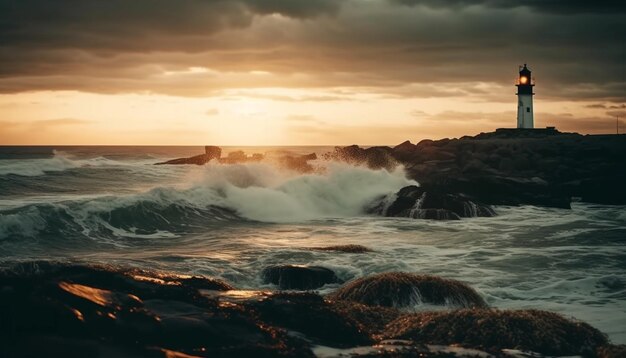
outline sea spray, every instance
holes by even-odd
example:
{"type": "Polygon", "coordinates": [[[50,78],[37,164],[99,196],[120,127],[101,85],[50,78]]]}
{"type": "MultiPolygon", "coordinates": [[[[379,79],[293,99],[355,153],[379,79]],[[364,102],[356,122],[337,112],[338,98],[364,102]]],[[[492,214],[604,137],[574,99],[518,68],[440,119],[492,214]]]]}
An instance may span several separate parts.
{"type": "Polygon", "coordinates": [[[248,164],[228,165],[212,163],[204,167],[195,168],[188,173],[187,182],[165,187],[157,187],[139,194],[110,196],[41,204],[32,204],[0,212],[0,238],[16,237],[75,235],[102,240],[107,240],[113,237],[172,237],[172,233],[183,232],[204,227],[217,220],[250,220],[268,222],[298,222],[325,218],[355,216],[363,213],[364,207],[376,198],[396,191],[415,182],[406,178],[401,168],[392,172],[350,166],[345,164],[327,163],[323,174],[302,174],[281,170],[267,164],[248,164]]]}

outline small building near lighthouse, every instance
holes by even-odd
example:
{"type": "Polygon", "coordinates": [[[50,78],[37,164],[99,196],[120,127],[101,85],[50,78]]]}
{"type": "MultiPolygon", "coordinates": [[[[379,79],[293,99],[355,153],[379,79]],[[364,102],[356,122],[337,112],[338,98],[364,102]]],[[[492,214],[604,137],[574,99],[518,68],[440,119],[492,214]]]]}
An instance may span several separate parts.
{"type": "Polygon", "coordinates": [[[518,100],[517,117],[517,129],[534,129],[533,99],[534,93],[533,94],[534,80],[532,77],[531,72],[525,63],[524,66],[520,66],[519,72],[519,76],[516,83],[518,100]]]}

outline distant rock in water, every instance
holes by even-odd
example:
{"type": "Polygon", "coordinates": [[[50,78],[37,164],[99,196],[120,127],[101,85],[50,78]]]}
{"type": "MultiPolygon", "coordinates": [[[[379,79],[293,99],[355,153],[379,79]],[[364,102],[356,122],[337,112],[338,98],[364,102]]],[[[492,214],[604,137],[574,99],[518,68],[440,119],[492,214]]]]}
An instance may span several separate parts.
{"type": "Polygon", "coordinates": [[[327,296],[329,299],[336,300],[352,301],[368,305],[391,307],[409,307],[421,304],[427,304],[453,306],[466,308],[473,307],[487,307],[486,303],[476,291],[467,285],[458,281],[435,276],[398,272],[390,272],[357,279],[343,286],[336,291],[327,296]]]}
{"type": "Polygon", "coordinates": [[[215,146],[205,146],[205,152],[206,153],[186,158],[180,158],[167,161],[163,162],[156,163],[156,165],[181,165],[186,164],[203,165],[214,159],[221,159],[222,148],[215,146]]]}
{"type": "Polygon", "coordinates": [[[355,145],[344,147],[335,147],[334,152],[325,153],[322,157],[326,160],[340,161],[349,163],[355,165],[364,165],[372,169],[385,169],[390,170],[396,167],[398,164],[391,154],[391,149],[387,147],[372,147],[365,149],[355,145]]]}
{"type": "Polygon", "coordinates": [[[595,357],[597,348],[607,345],[607,338],[598,330],[585,323],[568,320],[559,314],[536,310],[516,310],[506,311],[487,309],[465,309],[452,311],[422,312],[403,316],[388,324],[381,335],[385,339],[407,339],[424,344],[449,344],[454,343],[464,347],[479,348],[490,350],[515,349],[531,351],[549,355],[564,356],[578,355],[595,357]]]}
{"type": "Polygon", "coordinates": [[[283,168],[296,171],[302,173],[308,173],[313,171],[313,166],[307,162],[317,160],[317,156],[314,152],[310,154],[297,156],[287,155],[282,156],[277,159],[279,165],[283,168]]]}
{"type": "Polygon", "coordinates": [[[372,204],[367,210],[368,213],[390,217],[406,217],[424,219],[447,220],[458,220],[464,217],[492,217],[497,215],[491,206],[476,203],[459,194],[452,194],[429,191],[421,187],[413,186],[408,186],[403,188],[392,197],[383,198],[372,204]]]}
{"type": "Polygon", "coordinates": [[[283,290],[309,290],[318,288],[331,283],[340,283],[340,280],[332,270],[323,267],[315,266],[279,265],[277,266],[271,266],[264,269],[261,274],[262,278],[265,283],[270,283],[276,285],[283,290]]]}
{"type": "Polygon", "coordinates": [[[341,245],[322,247],[314,247],[310,249],[312,250],[323,251],[335,251],[349,253],[362,253],[374,251],[371,249],[361,245],[356,245],[352,244],[350,245],[341,245]]]}

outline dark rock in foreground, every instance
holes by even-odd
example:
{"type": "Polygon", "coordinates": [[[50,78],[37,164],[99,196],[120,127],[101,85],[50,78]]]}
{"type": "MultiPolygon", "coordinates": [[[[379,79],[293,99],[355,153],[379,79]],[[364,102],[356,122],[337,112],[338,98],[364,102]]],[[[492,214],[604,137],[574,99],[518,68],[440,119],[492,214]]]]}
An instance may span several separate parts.
{"type": "MultiPolygon", "coordinates": [[[[394,308],[367,305],[347,300],[328,300],[312,292],[236,291],[228,284],[217,279],[184,276],[108,266],[87,266],[42,262],[17,264],[0,272],[0,356],[5,357],[238,357],[314,357],[320,350],[353,356],[382,357],[431,357],[484,356],[486,352],[462,350],[449,344],[480,348],[500,357],[506,356],[503,348],[531,349],[544,354],[580,354],[593,356],[597,348],[598,356],[606,358],[620,357],[624,346],[608,346],[603,334],[583,323],[572,322],[552,313],[537,311],[499,311],[483,309],[405,314],[394,308]],[[401,338],[405,341],[380,341],[387,338],[401,338]],[[439,347],[424,345],[430,343],[443,344],[439,347]]],[[[437,281],[434,286],[447,288],[457,293],[470,288],[449,280],[429,277],[420,282],[437,281]]],[[[403,292],[400,284],[381,286],[373,282],[376,292],[384,287],[383,297],[390,297],[393,292],[403,292]]],[[[385,274],[378,277],[406,278],[406,274],[385,274]]],[[[363,287],[366,298],[374,292],[363,287]]],[[[421,276],[411,275],[410,282],[421,276]]]]}
{"type": "Polygon", "coordinates": [[[385,198],[381,199],[368,210],[369,213],[390,217],[405,217],[425,219],[446,220],[458,220],[463,217],[492,217],[496,215],[495,211],[489,206],[474,202],[459,194],[442,193],[434,191],[427,191],[423,188],[415,186],[408,186],[403,188],[396,194],[391,203],[388,202],[389,198],[385,198]]]}
{"type": "Polygon", "coordinates": [[[348,283],[328,296],[329,299],[359,302],[363,304],[390,307],[408,307],[420,304],[427,304],[463,307],[487,307],[486,301],[473,289],[465,284],[455,280],[446,279],[435,276],[396,272],[390,272],[357,279],[348,283]]]}
{"type": "Polygon", "coordinates": [[[247,303],[246,306],[256,311],[261,321],[302,333],[310,339],[336,347],[347,347],[372,344],[373,340],[364,327],[354,320],[347,317],[318,295],[310,292],[286,293],[282,292],[273,295],[263,300],[247,303]]]}
{"type": "Polygon", "coordinates": [[[265,283],[270,283],[276,285],[283,290],[309,290],[318,288],[331,283],[340,283],[339,279],[333,271],[323,267],[313,266],[279,265],[265,268],[261,274],[262,278],[265,283]]]}
{"type": "Polygon", "coordinates": [[[362,245],[349,244],[351,245],[341,245],[322,247],[314,247],[310,250],[325,251],[332,251],[348,253],[362,253],[374,251],[362,245]]]}
{"type": "Polygon", "coordinates": [[[585,323],[569,320],[555,313],[533,310],[502,311],[498,310],[466,310],[415,313],[401,317],[387,325],[381,337],[388,339],[408,339],[425,344],[448,344],[452,339],[464,347],[485,349],[491,351],[509,348],[539,352],[550,355],[572,355],[595,356],[597,348],[607,344],[607,338],[599,331],[585,323]]]}

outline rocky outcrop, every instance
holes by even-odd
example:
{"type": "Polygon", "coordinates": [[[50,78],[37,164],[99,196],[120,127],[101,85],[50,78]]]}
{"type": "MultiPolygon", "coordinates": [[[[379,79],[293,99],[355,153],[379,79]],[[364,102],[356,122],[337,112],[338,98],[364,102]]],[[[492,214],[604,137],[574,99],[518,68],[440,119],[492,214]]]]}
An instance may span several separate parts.
{"type": "Polygon", "coordinates": [[[491,351],[509,348],[543,353],[552,356],[570,356],[574,355],[595,356],[596,348],[607,345],[607,338],[599,331],[587,324],[569,320],[555,313],[533,310],[502,311],[498,310],[473,310],[466,309],[451,311],[424,312],[403,316],[388,324],[383,331],[382,337],[386,339],[408,339],[417,343],[432,344],[446,344],[452,340],[464,347],[485,349],[491,351]]]}
{"type": "Polygon", "coordinates": [[[387,147],[372,147],[364,149],[356,145],[344,147],[335,147],[334,151],[323,155],[324,160],[340,161],[349,163],[353,165],[364,165],[373,169],[384,169],[391,170],[398,164],[391,154],[391,149],[387,147]]]}
{"type": "Polygon", "coordinates": [[[222,148],[215,146],[205,146],[205,153],[191,157],[175,159],[163,162],[156,163],[156,165],[181,165],[186,164],[203,165],[214,159],[221,159],[222,148]]]}
{"type": "Polygon", "coordinates": [[[467,285],[458,281],[427,275],[421,275],[399,272],[391,272],[360,278],[348,283],[327,297],[333,300],[352,301],[368,305],[400,308],[414,306],[420,304],[442,305],[454,307],[487,307],[486,303],[478,293],[467,285]]]}
{"type": "MultiPolygon", "coordinates": [[[[407,141],[395,147],[378,147],[364,149],[354,146],[339,148],[328,155],[328,159],[339,160],[367,165],[373,168],[392,168],[397,164],[402,164],[411,178],[416,180],[428,191],[462,194],[471,200],[490,205],[534,205],[569,209],[573,197],[578,197],[584,202],[626,205],[626,186],[622,184],[626,181],[626,135],[581,135],[574,133],[562,133],[553,129],[521,130],[510,129],[453,139],[423,140],[416,144],[407,141]]],[[[428,212],[433,216],[448,215],[442,212],[428,212]]]]}
{"type": "Polygon", "coordinates": [[[459,194],[450,194],[433,191],[428,191],[422,187],[412,186],[407,186],[391,197],[382,198],[372,204],[367,213],[391,217],[405,217],[425,219],[446,220],[458,220],[464,217],[491,217],[496,215],[495,211],[490,206],[474,202],[459,194]]]}
{"type": "Polygon", "coordinates": [[[314,168],[309,162],[310,161],[317,160],[317,156],[314,152],[310,154],[297,156],[287,155],[281,156],[276,159],[280,167],[302,173],[307,173],[312,172],[314,168]]]}
{"type": "Polygon", "coordinates": [[[330,283],[340,283],[339,279],[333,271],[324,267],[314,266],[280,265],[267,267],[263,270],[261,274],[264,283],[270,283],[276,285],[283,290],[309,290],[318,288],[330,283]]]}

